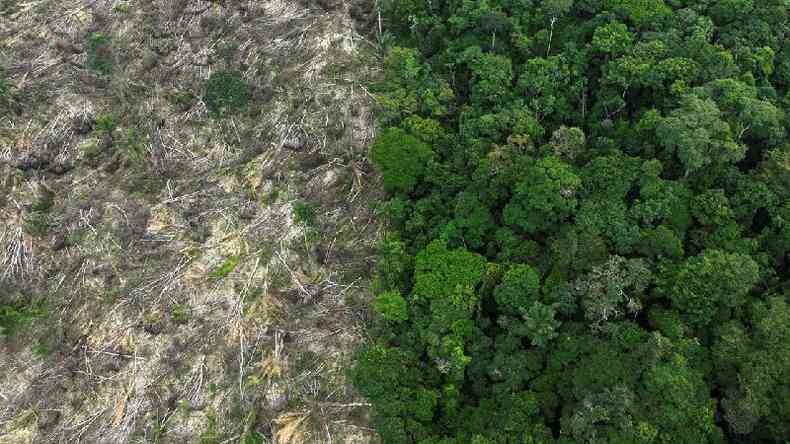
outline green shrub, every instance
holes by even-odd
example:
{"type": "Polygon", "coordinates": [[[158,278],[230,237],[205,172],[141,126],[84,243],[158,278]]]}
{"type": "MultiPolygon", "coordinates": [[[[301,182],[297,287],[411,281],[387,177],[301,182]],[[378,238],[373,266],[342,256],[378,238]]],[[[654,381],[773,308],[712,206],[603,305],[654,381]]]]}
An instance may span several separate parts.
{"type": "Polygon", "coordinates": [[[22,227],[24,231],[32,236],[40,237],[45,235],[49,230],[49,213],[37,211],[31,211],[24,219],[22,227]]]}
{"type": "Polygon", "coordinates": [[[171,319],[176,323],[180,324],[184,324],[188,322],[191,318],[191,307],[187,304],[177,304],[171,308],[171,319]]]}
{"type": "Polygon", "coordinates": [[[240,262],[240,257],[236,256],[231,256],[220,266],[209,275],[212,280],[218,280],[222,279],[226,277],[237,267],[240,262]]]}
{"type": "Polygon", "coordinates": [[[294,219],[295,223],[310,228],[314,228],[317,224],[317,215],[314,206],[298,199],[293,205],[294,219]]]}
{"type": "Polygon", "coordinates": [[[242,77],[241,73],[237,71],[215,71],[205,83],[203,95],[203,100],[211,116],[215,118],[219,118],[228,115],[235,114],[247,106],[251,95],[248,86],[242,77]]]}
{"type": "Polygon", "coordinates": [[[109,37],[100,32],[94,32],[89,36],[87,48],[88,60],[88,64],[89,68],[98,73],[104,75],[110,75],[112,72],[112,49],[109,37]]]}
{"type": "Polygon", "coordinates": [[[33,320],[44,315],[47,312],[41,303],[32,303],[17,302],[7,305],[0,304],[0,337],[10,337],[31,324],[33,320]]]}
{"type": "Polygon", "coordinates": [[[104,114],[97,117],[94,129],[98,135],[105,136],[111,136],[113,132],[117,127],[117,123],[115,117],[111,114],[104,114]]]}

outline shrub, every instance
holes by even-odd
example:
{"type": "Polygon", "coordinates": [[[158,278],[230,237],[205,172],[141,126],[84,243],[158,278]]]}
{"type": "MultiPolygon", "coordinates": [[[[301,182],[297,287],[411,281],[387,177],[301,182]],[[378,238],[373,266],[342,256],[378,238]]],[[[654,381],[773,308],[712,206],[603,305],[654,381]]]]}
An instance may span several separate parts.
{"type": "Polygon", "coordinates": [[[240,257],[236,256],[231,256],[220,266],[209,275],[212,280],[219,280],[224,278],[228,276],[238,265],[240,261],[240,257]]]}
{"type": "Polygon", "coordinates": [[[88,60],[88,67],[99,74],[108,75],[112,74],[112,49],[110,39],[104,34],[100,32],[94,32],[89,36],[87,48],[88,60]]]}
{"type": "Polygon", "coordinates": [[[31,324],[34,319],[44,315],[45,311],[41,304],[32,303],[28,304],[21,302],[17,302],[7,305],[0,304],[0,337],[8,337],[12,336],[18,332],[23,328],[31,324]]]}
{"type": "Polygon", "coordinates": [[[47,213],[33,211],[25,217],[22,227],[24,231],[32,236],[36,236],[38,237],[43,236],[49,231],[49,217],[47,213]]]}
{"type": "Polygon", "coordinates": [[[241,73],[237,71],[215,71],[207,81],[204,87],[203,100],[211,116],[217,118],[236,113],[248,105],[250,97],[249,87],[243,79],[241,73]]]}
{"type": "Polygon", "coordinates": [[[294,220],[296,224],[301,225],[307,228],[314,228],[317,224],[317,216],[315,208],[310,204],[300,200],[297,200],[293,205],[294,220]]]}

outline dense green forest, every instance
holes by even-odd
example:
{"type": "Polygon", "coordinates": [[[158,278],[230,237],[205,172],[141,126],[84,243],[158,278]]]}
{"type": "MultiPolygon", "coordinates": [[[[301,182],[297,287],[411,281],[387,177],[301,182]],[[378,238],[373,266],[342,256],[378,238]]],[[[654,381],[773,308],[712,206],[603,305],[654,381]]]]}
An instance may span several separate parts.
{"type": "Polygon", "coordinates": [[[381,207],[393,232],[383,245],[369,344],[360,352],[352,376],[359,390],[374,403],[374,423],[386,443],[768,443],[790,441],[790,140],[787,133],[790,98],[790,0],[393,0],[383,3],[385,78],[377,87],[382,132],[370,152],[390,197],[381,207]]]}

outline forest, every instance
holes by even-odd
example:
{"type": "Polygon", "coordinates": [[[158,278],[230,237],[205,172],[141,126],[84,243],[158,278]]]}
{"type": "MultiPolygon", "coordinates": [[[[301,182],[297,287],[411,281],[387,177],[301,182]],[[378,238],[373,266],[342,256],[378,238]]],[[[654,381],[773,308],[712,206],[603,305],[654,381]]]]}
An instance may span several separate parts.
{"type": "Polygon", "coordinates": [[[384,443],[781,443],[790,440],[790,153],[788,106],[790,102],[790,0],[392,0],[381,3],[386,49],[383,79],[375,85],[381,131],[369,154],[389,196],[378,208],[391,229],[382,246],[367,344],[359,351],[351,376],[358,390],[373,403],[373,422],[384,443]]]}

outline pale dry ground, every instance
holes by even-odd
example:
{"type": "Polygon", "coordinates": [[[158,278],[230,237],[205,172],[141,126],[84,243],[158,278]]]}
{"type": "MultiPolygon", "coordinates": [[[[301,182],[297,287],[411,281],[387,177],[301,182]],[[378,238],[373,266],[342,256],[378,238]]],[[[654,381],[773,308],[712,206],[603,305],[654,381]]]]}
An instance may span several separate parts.
{"type": "Polygon", "coordinates": [[[0,298],[44,299],[47,314],[12,339],[0,340],[0,443],[66,443],[375,442],[366,422],[367,404],[355,394],[344,377],[353,349],[362,339],[376,244],[382,229],[371,210],[380,194],[365,155],[374,131],[370,114],[372,99],[362,84],[375,74],[376,46],[359,35],[359,16],[371,23],[372,5],[357,1],[212,1],[0,0],[0,66],[6,66],[13,96],[0,111],[0,298]],[[252,89],[250,108],[220,121],[209,117],[201,98],[203,83],[216,69],[238,69],[252,89]],[[113,74],[102,77],[88,67],[88,37],[96,31],[110,37],[113,74]],[[49,192],[55,200],[39,236],[22,226],[33,217],[32,204],[49,192]],[[118,124],[109,147],[95,129],[96,117],[113,114],[118,124]],[[143,160],[134,160],[122,147],[131,128],[144,152],[143,160]],[[314,209],[315,222],[305,224],[293,211],[303,203],[314,209]]]}

